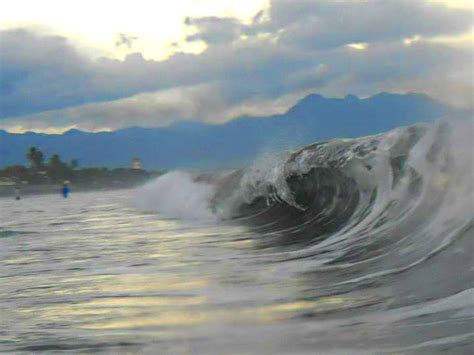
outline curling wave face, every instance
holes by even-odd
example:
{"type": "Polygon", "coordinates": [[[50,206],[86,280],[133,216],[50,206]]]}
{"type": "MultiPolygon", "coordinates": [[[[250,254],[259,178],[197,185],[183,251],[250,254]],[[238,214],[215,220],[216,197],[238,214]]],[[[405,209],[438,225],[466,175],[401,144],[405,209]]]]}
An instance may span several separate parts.
{"type": "MultiPolygon", "coordinates": [[[[472,123],[468,121],[452,123],[442,121],[432,126],[420,125],[400,128],[384,134],[356,139],[333,140],[308,146],[296,152],[261,159],[250,168],[228,172],[196,174],[185,172],[170,172],[137,191],[135,202],[139,208],[179,218],[228,220],[252,226],[272,244],[305,245],[304,251],[317,254],[318,250],[328,256],[328,252],[335,249],[338,261],[341,255],[356,257],[355,249],[394,243],[415,235],[429,235],[433,242],[448,242],[455,231],[471,225],[473,192],[472,187],[473,152],[470,146],[472,123]]],[[[417,242],[424,245],[423,237],[418,237],[417,242]]],[[[371,253],[363,252],[365,259],[371,253]]]]}
{"type": "MultiPolygon", "coordinates": [[[[262,159],[249,168],[235,171],[194,175],[182,172],[172,173],[176,181],[185,177],[187,186],[175,188],[189,191],[185,201],[194,205],[184,217],[199,218],[198,214],[206,211],[204,217],[218,219],[227,223],[249,226],[257,246],[267,252],[268,262],[284,263],[290,269],[294,268],[304,275],[311,298],[348,294],[368,299],[357,321],[377,326],[402,322],[418,327],[419,335],[412,334],[409,327],[394,327],[393,344],[402,344],[407,339],[426,350],[431,346],[453,343],[466,347],[473,346],[473,315],[465,310],[474,306],[473,254],[474,250],[474,195],[473,191],[474,157],[472,146],[473,121],[441,121],[431,125],[418,125],[400,128],[383,134],[355,139],[340,139],[315,144],[285,155],[262,159]],[[431,344],[434,333],[439,335],[439,343],[431,344]],[[382,313],[368,312],[375,309],[385,309],[382,313]],[[421,322],[420,314],[426,317],[421,322]]],[[[153,210],[166,213],[159,199],[166,177],[162,177],[154,185],[155,198],[148,190],[148,197],[154,201],[153,210]]],[[[412,348],[393,348],[398,351],[418,351],[416,346],[412,348]]]]}
{"type": "Polygon", "coordinates": [[[237,171],[210,183],[214,185],[215,193],[209,204],[215,214],[223,218],[231,218],[254,225],[265,233],[284,235],[290,244],[302,242],[317,245],[325,239],[324,247],[336,242],[338,255],[345,242],[351,244],[365,241],[371,244],[394,240],[393,229],[399,237],[430,231],[429,235],[449,235],[455,225],[461,228],[472,222],[472,169],[473,155],[470,146],[470,124],[441,122],[432,127],[418,126],[398,129],[382,135],[349,140],[337,140],[311,145],[299,151],[269,162],[263,167],[259,164],[246,171],[237,171]],[[449,229],[445,227],[447,219],[451,221],[449,229]]]}

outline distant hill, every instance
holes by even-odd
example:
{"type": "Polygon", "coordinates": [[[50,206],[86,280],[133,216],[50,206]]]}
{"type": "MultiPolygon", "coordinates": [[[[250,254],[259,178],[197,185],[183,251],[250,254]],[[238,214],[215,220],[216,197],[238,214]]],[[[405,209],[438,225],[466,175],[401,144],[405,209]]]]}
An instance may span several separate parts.
{"type": "Polygon", "coordinates": [[[356,137],[383,132],[396,127],[412,124],[416,122],[428,122],[455,113],[454,109],[444,105],[423,94],[397,94],[381,93],[365,99],[350,95],[343,98],[325,98],[320,95],[314,94],[305,97],[283,114],[264,117],[243,116],[223,124],[213,125],[196,122],[182,122],[168,127],[156,128],[133,127],[110,132],[93,133],[71,130],[61,135],[51,135],[28,132],[23,134],[13,134],[0,130],[0,166],[26,163],[25,154],[29,146],[36,146],[48,156],[57,152],[64,160],[78,159],[81,166],[128,167],[133,157],[139,157],[144,167],[150,169],[201,168],[234,167],[248,164],[261,154],[270,151],[294,148],[317,141],[345,137],[356,137]]]}

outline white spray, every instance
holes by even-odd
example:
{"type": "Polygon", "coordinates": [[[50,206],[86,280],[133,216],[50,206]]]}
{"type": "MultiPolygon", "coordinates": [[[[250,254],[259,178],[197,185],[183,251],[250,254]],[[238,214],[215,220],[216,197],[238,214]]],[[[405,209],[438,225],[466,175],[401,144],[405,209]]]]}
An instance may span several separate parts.
{"type": "Polygon", "coordinates": [[[210,201],[213,195],[214,191],[212,186],[202,182],[198,182],[194,181],[190,173],[179,171],[175,171],[166,174],[149,183],[138,189],[135,194],[133,202],[136,207],[147,212],[156,212],[169,217],[185,219],[216,219],[209,207],[210,201]]]}

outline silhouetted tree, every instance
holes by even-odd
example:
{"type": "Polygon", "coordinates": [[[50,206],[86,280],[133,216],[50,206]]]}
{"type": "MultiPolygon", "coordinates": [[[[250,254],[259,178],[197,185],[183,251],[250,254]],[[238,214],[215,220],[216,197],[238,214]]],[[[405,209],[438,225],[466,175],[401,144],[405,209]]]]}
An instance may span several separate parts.
{"type": "Polygon", "coordinates": [[[37,169],[42,167],[44,163],[44,155],[40,150],[35,147],[30,147],[28,151],[26,156],[27,158],[30,162],[31,167],[37,169]]]}
{"type": "Polygon", "coordinates": [[[69,179],[71,174],[71,170],[69,166],[64,162],[61,160],[58,154],[54,154],[49,158],[47,169],[48,167],[48,174],[50,178],[54,180],[58,180],[69,179]]]}

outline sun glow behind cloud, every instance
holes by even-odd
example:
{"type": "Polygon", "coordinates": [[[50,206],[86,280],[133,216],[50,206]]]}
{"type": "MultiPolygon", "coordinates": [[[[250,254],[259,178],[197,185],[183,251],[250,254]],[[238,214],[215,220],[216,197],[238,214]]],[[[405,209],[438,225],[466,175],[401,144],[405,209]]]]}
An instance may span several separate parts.
{"type": "Polygon", "coordinates": [[[92,56],[106,56],[114,58],[122,58],[130,52],[140,52],[148,59],[165,59],[176,51],[199,52],[205,48],[202,43],[186,43],[185,38],[191,30],[185,27],[184,20],[187,16],[193,17],[214,16],[231,16],[247,22],[259,11],[269,6],[267,0],[235,0],[225,1],[197,0],[176,0],[169,2],[142,0],[103,0],[99,1],[89,0],[78,1],[48,0],[39,1],[33,0],[16,0],[3,3],[0,15],[0,28],[34,27],[43,31],[65,36],[72,39],[81,46],[86,48],[92,56]],[[116,38],[121,33],[136,37],[130,46],[116,46],[116,38]]]}
{"type": "Polygon", "coordinates": [[[352,49],[359,50],[364,50],[368,48],[368,43],[350,43],[352,44],[348,44],[347,47],[352,49]]]}
{"type": "MultiPolygon", "coordinates": [[[[421,42],[436,43],[440,43],[448,45],[457,46],[474,46],[474,27],[470,31],[460,35],[450,36],[439,36],[428,38],[417,35],[409,38],[405,38],[403,41],[404,44],[409,46],[421,42]]],[[[350,47],[357,49],[352,45],[347,45],[350,47]]]]}
{"type": "Polygon", "coordinates": [[[430,0],[430,2],[443,4],[449,8],[466,9],[473,9],[474,7],[474,1],[472,0],[430,0]]]}

